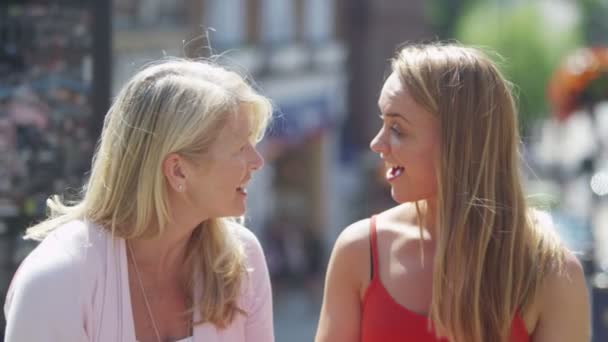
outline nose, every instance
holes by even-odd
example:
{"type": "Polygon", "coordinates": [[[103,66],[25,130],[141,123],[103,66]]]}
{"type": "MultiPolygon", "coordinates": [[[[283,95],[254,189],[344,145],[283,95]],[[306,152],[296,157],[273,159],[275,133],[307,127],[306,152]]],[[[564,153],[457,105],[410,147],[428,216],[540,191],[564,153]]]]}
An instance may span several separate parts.
{"type": "Polygon", "coordinates": [[[384,133],[384,128],[381,128],[380,130],[372,140],[371,139],[370,145],[370,149],[374,152],[380,154],[386,154],[390,151],[390,147],[385,138],[384,133]]]}
{"type": "Polygon", "coordinates": [[[250,163],[252,171],[253,170],[258,170],[262,168],[264,164],[264,160],[263,158],[255,146],[251,149],[253,151],[250,163]]]}

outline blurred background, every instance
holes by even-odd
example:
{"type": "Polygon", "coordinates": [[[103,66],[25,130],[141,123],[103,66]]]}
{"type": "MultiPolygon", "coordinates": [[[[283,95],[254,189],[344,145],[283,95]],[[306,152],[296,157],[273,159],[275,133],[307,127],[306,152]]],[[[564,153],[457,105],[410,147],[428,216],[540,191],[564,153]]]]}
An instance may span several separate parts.
{"type": "Polygon", "coordinates": [[[256,174],[250,188],[247,224],[262,241],[273,280],[277,342],[311,341],[315,333],[328,255],[337,236],[346,225],[393,205],[378,158],[368,150],[368,143],[380,126],[376,101],[391,57],[399,43],[452,39],[498,52],[501,68],[516,87],[520,107],[525,181],[531,201],[550,212],[565,242],[576,251],[583,262],[592,294],[594,341],[608,341],[608,75],[608,1],[602,0],[234,0],[1,0],[0,7],[0,285],[1,305],[14,270],[35,245],[21,239],[25,227],[45,216],[44,200],[53,193],[76,197],[86,175],[105,112],[121,85],[146,62],[167,56],[195,57],[221,55],[221,62],[254,78],[260,91],[273,99],[276,105],[275,122],[261,147],[267,166],[256,174]]]}

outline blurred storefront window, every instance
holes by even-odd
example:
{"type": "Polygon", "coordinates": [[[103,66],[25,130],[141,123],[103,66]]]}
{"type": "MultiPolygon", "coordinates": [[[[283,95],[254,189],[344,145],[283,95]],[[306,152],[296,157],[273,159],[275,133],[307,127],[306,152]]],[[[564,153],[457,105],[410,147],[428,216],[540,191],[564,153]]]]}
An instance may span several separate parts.
{"type": "Polygon", "coordinates": [[[295,37],[295,28],[296,30],[295,19],[296,14],[295,7],[295,0],[262,0],[262,17],[261,24],[262,28],[261,33],[261,38],[264,43],[272,45],[278,45],[290,43],[295,37]]]}
{"type": "Polygon", "coordinates": [[[225,49],[235,47],[244,43],[246,39],[246,35],[245,28],[247,23],[245,14],[246,8],[245,0],[207,0],[207,5],[205,13],[205,21],[211,31],[211,44],[216,49],[225,49]],[[226,18],[231,18],[231,20],[226,20],[226,18]]]}
{"type": "Polygon", "coordinates": [[[182,24],[187,13],[187,0],[175,0],[171,1],[153,0],[122,0],[118,1],[113,1],[114,25],[120,29],[129,29],[138,28],[142,29],[161,26],[171,27],[178,26],[182,24]]]}
{"type": "Polygon", "coordinates": [[[304,30],[305,30],[304,35],[307,41],[316,44],[325,43],[333,39],[334,29],[335,23],[333,22],[335,5],[332,1],[322,0],[309,0],[305,9],[304,30]]]}

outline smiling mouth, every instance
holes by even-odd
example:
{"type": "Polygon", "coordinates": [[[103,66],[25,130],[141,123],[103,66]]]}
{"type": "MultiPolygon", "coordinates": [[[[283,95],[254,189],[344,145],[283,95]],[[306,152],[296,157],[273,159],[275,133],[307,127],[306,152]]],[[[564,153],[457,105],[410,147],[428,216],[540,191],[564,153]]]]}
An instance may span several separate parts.
{"type": "Polygon", "coordinates": [[[386,179],[389,181],[395,180],[397,178],[403,174],[405,169],[403,166],[396,165],[387,169],[386,175],[386,179]]]}
{"type": "Polygon", "coordinates": [[[239,193],[245,195],[247,195],[247,189],[244,187],[239,187],[235,190],[239,193]]]}

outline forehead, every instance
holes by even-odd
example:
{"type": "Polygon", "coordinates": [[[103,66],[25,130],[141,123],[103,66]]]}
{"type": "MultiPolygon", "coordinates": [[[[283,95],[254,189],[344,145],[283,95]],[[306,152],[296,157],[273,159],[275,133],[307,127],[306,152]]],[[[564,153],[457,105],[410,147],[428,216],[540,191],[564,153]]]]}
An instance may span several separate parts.
{"type": "Polygon", "coordinates": [[[386,96],[393,97],[403,94],[404,90],[402,83],[398,75],[393,72],[389,76],[384,83],[382,89],[382,94],[386,96]]]}
{"type": "Polygon", "coordinates": [[[236,139],[243,137],[249,136],[251,129],[252,124],[251,121],[251,115],[252,115],[250,106],[244,105],[240,105],[238,111],[234,113],[229,114],[227,118],[226,123],[222,130],[221,135],[229,138],[236,139]]]}
{"type": "Polygon", "coordinates": [[[380,109],[383,115],[390,115],[403,117],[411,124],[424,126],[428,126],[435,129],[438,123],[436,116],[432,114],[422,106],[416,102],[402,82],[397,74],[392,73],[385,82],[382,89],[378,103],[380,109]]]}
{"type": "Polygon", "coordinates": [[[391,105],[395,106],[400,106],[407,105],[411,102],[413,102],[406,90],[403,86],[401,81],[399,77],[396,73],[392,73],[387,79],[383,85],[379,99],[379,106],[381,110],[385,110],[387,106],[391,105]]]}

